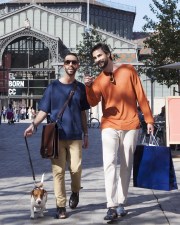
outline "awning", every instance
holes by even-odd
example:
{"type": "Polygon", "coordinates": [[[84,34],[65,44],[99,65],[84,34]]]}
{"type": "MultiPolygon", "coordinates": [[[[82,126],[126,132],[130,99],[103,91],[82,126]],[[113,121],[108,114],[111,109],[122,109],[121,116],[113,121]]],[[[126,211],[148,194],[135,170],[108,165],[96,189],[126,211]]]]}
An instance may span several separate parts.
{"type": "Polygon", "coordinates": [[[161,68],[168,69],[180,69],[180,62],[175,62],[177,63],[168,64],[163,66],[157,67],[157,69],[161,68]]]}

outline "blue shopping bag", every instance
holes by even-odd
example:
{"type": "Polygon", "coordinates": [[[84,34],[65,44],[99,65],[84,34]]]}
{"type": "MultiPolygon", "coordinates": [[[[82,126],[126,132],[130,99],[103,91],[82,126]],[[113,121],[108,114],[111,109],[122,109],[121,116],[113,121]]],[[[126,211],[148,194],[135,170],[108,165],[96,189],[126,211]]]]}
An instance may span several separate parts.
{"type": "Polygon", "coordinates": [[[171,151],[169,147],[161,146],[151,146],[137,145],[134,155],[133,174],[133,181],[134,187],[146,188],[148,189],[163,190],[168,191],[176,189],[178,189],[174,167],[171,154],[171,151]]]}

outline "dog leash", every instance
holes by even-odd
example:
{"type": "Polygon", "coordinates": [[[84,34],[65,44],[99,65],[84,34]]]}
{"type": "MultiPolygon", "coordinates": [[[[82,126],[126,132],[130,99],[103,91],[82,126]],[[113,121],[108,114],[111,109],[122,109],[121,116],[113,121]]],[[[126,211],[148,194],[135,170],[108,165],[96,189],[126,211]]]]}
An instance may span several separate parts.
{"type": "Polygon", "coordinates": [[[27,139],[28,138],[24,137],[25,139],[26,147],[28,154],[30,164],[33,177],[34,183],[35,184],[36,183],[34,170],[33,167],[32,161],[29,148],[27,141],[27,139]]]}

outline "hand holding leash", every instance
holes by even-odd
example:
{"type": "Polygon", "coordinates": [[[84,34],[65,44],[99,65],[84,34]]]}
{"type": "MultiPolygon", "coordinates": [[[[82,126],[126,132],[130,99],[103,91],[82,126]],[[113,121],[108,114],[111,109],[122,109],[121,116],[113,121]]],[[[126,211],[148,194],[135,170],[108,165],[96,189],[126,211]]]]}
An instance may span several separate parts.
{"type": "Polygon", "coordinates": [[[37,129],[37,125],[36,127],[33,121],[32,123],[24,132],[24,137],[32,136],[35,132],[36,134],[37,129]]]}

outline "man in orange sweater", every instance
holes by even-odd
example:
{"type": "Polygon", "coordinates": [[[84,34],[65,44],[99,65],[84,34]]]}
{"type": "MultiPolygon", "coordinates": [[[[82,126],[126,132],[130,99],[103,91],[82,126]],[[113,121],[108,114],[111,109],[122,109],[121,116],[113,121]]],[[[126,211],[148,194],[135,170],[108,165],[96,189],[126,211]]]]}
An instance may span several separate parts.
{"type": "Polygon", "coordinates": [[[106,44],[100,43],[93,47],[91,54],[95,63],[102,71],[96,79],[88,75],[84,76],[84,82],[86,86],[87,99],[90,105],[93,106],[97,105],[102,100],[102,111],[103,113],[101,121],[102,136],[103,158],[107,204],[108,209],[107,214],[104,218],[106,220],[112,220],[120,216],[124,216],[128,213],[124,208],[124,204],[126,203],[132,168],[133,162],[133,155],[136,147],[140,125],[140,122],[138,116],[137,104],[139,105],[144,115],[144,118],[147,124],[147,133],[153,132],[154,128],[153,124],[154,120],[145,94],[139,77],[135,69],[132,65],[124,64],[118,67],[112,62],[111,53],[109,48],[106,44]],[[116,179],[117,169],[118,152],[119,150],[120,162],[120,169],[118,179],[116,179]]]}

